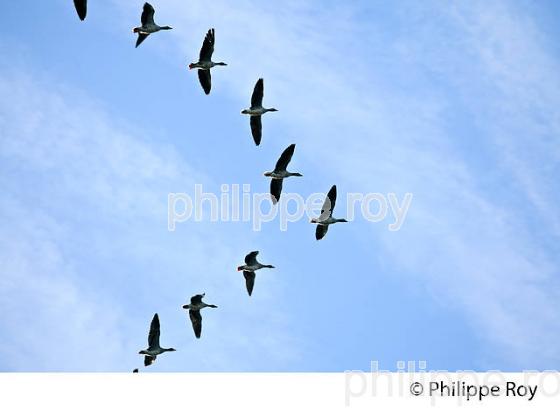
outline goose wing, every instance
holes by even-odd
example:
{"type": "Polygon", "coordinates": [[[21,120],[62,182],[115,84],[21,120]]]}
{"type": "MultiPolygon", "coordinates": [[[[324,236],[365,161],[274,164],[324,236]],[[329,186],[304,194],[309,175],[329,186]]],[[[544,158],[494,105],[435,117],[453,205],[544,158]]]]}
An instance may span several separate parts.
{"type": "Polygon", "coordinates": [[[315,236],[316,236],[316,240],[321,240],[326,234],[328,230],[329,225],[325,225],[317,224],[315,236]]]}
{"type": "Polygon", "coordinates": [[[205,70],[199,69],[198,72],[199,81],[206,95],[210,94],[211,88],[211,75],[210,70],[205,70]]]}
{"type": "Polygon", "coordinates": [[[207,61],[211,61],[212,56],[214,49],[215,36],[214,29],[209,29],[206,35],[201,48],[199,56],[199,62],[207,61]]]}
{"type": "Polygon", "coordinates": [[[295,144],[292,144],[286,148],[281,155],[276,164],[274,171],[275,172],[285,171],[293,155],[295,148],[295,144]]]}
{"type": "Polygon", "coordinates": [[[253,289],[256,275],[254,272],[248,271],[243,271],[243,274],[245,279],[247,292],[251,297],[253,289]]]}
{"type": "Polygon", "coordinates": [[[253,251],[251,252],[245,256],[245,264],[248,265],[255,265],[257,262],[257,256],[259,253],[259,251],[253,251]]]}
{"type": "Polygon", "coordinates": [[[138,33],[138,36],[137,41],[135,47],[137,48],[149,35],[150,34],[144,33],[138,33]]]}
{"type": "Polygon", "coordinates": [[[159,348],[160,330],[160,326],[159,317],[157,313],[156,313],[153,318],[151,322],[149,334],[148,339],[148,345],[150,350],[159,348]]]}
{"type": "Polygon", "coordinates": [[[326,198],[321,211],[320,220],[324,220],[330,217],[331,216],[334,209],[336,203],[337,191],[336,185],[333,185],[329,191],[326,198]]]}
{"type": "Polygon", "coordinates": [[[144,358],[144,365],[146,366],[150,366],[156,358],[156,356],[154,356],[146,355],[144,358]]]}
{"type": "Polygon", "coordinates": [[[251,130],[254,141],[257,146],[260,145],[261,140],[262,136],[262,124],[261,117],[262,116],[259,115],[255,116],[251,116],[250,118],[250,122],[251,130]]]}
{"type": "Polygon", "coordinates": [[[155,12],[154,8],[150,4],[146,2],[143,7],[143,11],[141,17],[141,22],[142,26],[151,25],[155,24],[154,23],[154,16],[155,12]]]}
{"type": "Polygon", "coordinates": [[[74,2],[75,8],[79,17],[81,21],[85,20],[87,13],[87,0],[74,0],[74,2]]]}
{"type": "Polygon", "coordinates": [[[200,338],[201,334],[202,326],[202,317],[200,311],[201,310],[189,310],[189,315],[192,325],[196,338],[200,338]]]}
{"type": "Polygon", "coordinates": [[[264,85],[263,80],[261,77],[255,84],[251,100],[251,109],[254,109],[262,107],[262,104],[264,92],[264,85]]]}
{"type": "Polygon", "coordinates": [[[271,199],[274,204],[275,204],[279,201],[281,194],[283,183],[283,179],[273,179],[271,180],[270,189],[271,199]]]}

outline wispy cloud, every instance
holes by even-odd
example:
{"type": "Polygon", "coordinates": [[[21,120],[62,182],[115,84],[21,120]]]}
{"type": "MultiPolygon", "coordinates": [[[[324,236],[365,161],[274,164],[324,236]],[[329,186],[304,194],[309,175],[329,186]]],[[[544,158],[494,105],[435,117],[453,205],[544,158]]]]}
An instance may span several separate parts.
{"type": "MultiPolygon", "coordinates": [[[[361,255],[382,261],[387,270],[376,275],[395,275],[399,280],[426,290],[426,300],[469,324],[480,345],[470,363],[482,369],[504,364],[508,369],[557,367],[559,323],[557,238],[559,226],[555,176],[558,166],[558,63],[530,10],[505,2],[480,2],[442,7],[440,3],[360,4],[319,7],[313,2],[282,2],[282,8],[253,1],[174,1],[159,5],[156,19],[176,28],[145,45],[176,66],[196,59],[205,30],[217,27],[216,57],[229,63],[226,71],[216,71],[213,85],[242,109],[248,102],[255,79],[265,77],[265,100],[280,109],[280,115],[267,119],[267,143],[278,151],[297,137],[299,162],[318,192],[337,182],[341,191],[414,192],[414,200],[405,225],[397,234],[357,224],[355,241],[380,243],[373,256],[361,255]]],[[[205,322],[205,330],[214,336],[194,346],[179,342],[179,363],[161,360],[158,369],[298,369],[307,366],[298,360],[308,346],[291,332],[298,312],[285,313],[281,301],[292,295],[285,282],[272,275],[259,284],[263,299],[248,301],[228,289],[243,290],[238,276],[229,274],[231,261],[239,259],[253,242],[241,232],[221,226],[219,235],[194,224],[170,238],[164,231],[166,194],[221,175],[199,174],[170,146],[155,144],[149,132],[118,121],[86,98],[42,84],[36,78],[11,73],[0,79],[0,94],[14,97],[0,102],[2,183],[10,194],[2,203],[7,221],[1,236],[21,238],[3,245],[3,259],[9,260],[14,272],[30,272],[31,279],[39,276],[40,265],[53,266],[51,272],[67,272],[52,282],[75,296],[64,301],[57,315],[42,318],[41,323],[58,323],[58,317],[83,300],[89,315],[69,318],[89,330],[96,324],[90,316],[105,317],[114,345],[99,367],[123,353],[136,351],[138,340],[145,341],[145,328],[153,311],[165,305],[162,326],[169,326],[164,343],[172,345],[191,333],[186,316],[176,308],[190,289],[207,290],[208,298],[220,294],[219,306],[227,306],[205,322]],[[89,291],[103,288],[107,275],[96,281],[96,270],[109,268],[115,286],[104,292],[108,308],[100,307],[89,291]],[[42,257],[32,269],[22,267],[32,251],[15,243],[38,244],[42,257]],[[15,222],[20,214],[34,213],[37,222],[22,230],[15,222]],[[96,254],[102,262],[84,266],[77,255],[96,254]],[[137,300],[137,306],[122,308],[119,299],[137,300]]],[[[111,15],[116,29],[128,36],[139,15],[138,4],[114,0],[122,14],[111,15]]],[[[351,262],[355,281],[371,275],[359,269],[368,264],[351,262]]],[[[43,301],[57,290],[31,290],[29,295],[43,301]]],[[[21,304],[6,295],[2,302],[16,315],[21,304]]],[[[28,349],[41,358],[40,344],[28,342],[28,349]]],[[[185,71],[194,89],[199,91],[196,75],[185,71]]],[[[12,323],[5,327],[15,335],[19,327],[12,323]]],[[[6,367],[26,368],[14,361],[6,367]]],[[[432,323],[427,331],[438,331],[438,325],[432,323]]]]}
{"type": "Polygon", "coordinates": [[[558,237],[558,213],[554,175],[558,165],[558,65],[531,15],[506,2],[478,2],[444,8],[431,4],[397,7],[393,14],[374,6],[357,5],[325,11],[309,3],[285,3],[280,10],[249,1],[234,4],[218,1],[211,4],[171,2],[178,26],[193,28],[175,33],[181,53],[195,57],[200,35],[208,26],[219,26],[216,53],[230,64],[230,75],[221,79],[241,102],[246,99],[252,79],[261,75],[274,80],[267,82],[267,91],[283,111],[281,122],[304,140],[299,152],[331,179],[343,179],[349,189],[399,190],[415,192],[415,201],[404,229],[397,235],[382,235],[386,258],[406,276],[426,285],[442,307],[460,311],[483,343],[488,341],[499,351],[477,359],[480,366],[497,362],[490,357],[500,356],[509,366],[545,366],[560,359],[557,340],[559,315],[556,246],[550,247],[545,242],[558,237]],[[354,18],[378,13],[387,13],[387,19],[377,29],[354,18]],[[536,220],[531,215],[535,208],[540,213],[536,220]]]}
{"type": "Polygon", "coordinates": [[[238,233],[240,239],[233,247],[222,234],[203,224],[195,224],[173,233],[167,232],[167,193],[209,180],[207,176],[193,171],[173,147],[154,142],[148,130],[140,130],[108,115],[101,106],[68,87],[52,86],[47,78],[41,80],[23,65],[16,70],[3,70],[0,79],[0,93],[12,96],[0,104],[0,142],[3,195],[0,204],[2,218],[0,256],[2,265],[0,305],[5,313],[2,320],[2,368],[8,370],[127,370],[138,365],[140,358],[136,352],[146,344],[148,325],[154,311],[160,312],[163,327],[162,344],[176,347],[183,352],[172,361],[158,363],[158,370],[180,369],[203,370],[258,369],[297,358],[297,349],[290,347],[290,333],[282,313],[266,314],[266,326],[253,325],[249,332],[243,331],[241,322],[263,323],[264,309],[258,309],[259,303],[274,303],[283,288],[260,284],[261,298],[254,301],[257,311],[237,312],[230,307],[245,301],[243,278],[235,274],[232,262],[243,256],[251,242],[238,233]],[[180,307],[193,293],[204,291],[223,308],[208,315],[204,332],[216,334],[212,341],[199,343],[199,351],[188,344],[192,338],[190,323],[180,307]],[[241,356],[239,350],[252,352],[241,356]],[[270,361],[261,364],[262,357],[270,361]]]}

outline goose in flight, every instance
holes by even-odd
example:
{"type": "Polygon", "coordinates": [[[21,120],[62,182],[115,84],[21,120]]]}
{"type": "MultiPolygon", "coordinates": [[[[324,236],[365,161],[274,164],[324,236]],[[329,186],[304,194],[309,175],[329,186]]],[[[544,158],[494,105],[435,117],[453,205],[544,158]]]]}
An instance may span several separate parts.
{"type": "Polygon", "coordinates": [[[226,66],[227,64],[223,62],[213,62],[211,59],[214,51],[215,37],[215,31],[213,28],[208,30],[202,45],[199,56],[199,62],[189,64],[189,69],[197,68],[199,80],[204,92],[208,95],[211,90],[211,76],[210,69],[216,66],[226,66]]]}
{"type": "Polygon", "coordinates": [[[138,373],[139,371],[138,367],[137,369],[136,367],[134,370],[133,368],[133,373],[138,373]]]}
{"type": "Polygon", "coordinates": [[[189,315],[196,338],[201,338],[202,322],[202,318],[200,310],[206,307],[217,308],[217,306],[212,304],[207,304],[201,300],[205,295],[205,293],[193,296],[190,300],[190,304],[182,305],[183,309],[189,310],[189,315]]]}
{"type": "Polygon", "coordinates": [[[150,4],[146,2],[143,7],[143,11],[141,17],[141,26],[133,28],[133,32],[138,34],[138,38],[136,44],[136,48],[151,34],[157,32],[161,30],[171,30],[173,27],[165,26],[158,26],[154,21],[154,16],[155,10],[150,4]]]}
{"type": "Polygon", "coordinates": [[[246,286],[249,296],[251,296],[253,290],[255,278],[256,276],[255,271],[264,268],[276,268],[271,265],[266,265],[262,264],[257,261],[257,256],[259,253],[259,251],[253,251],[245,256],[245,265],[238,266],[237,269],[238,271],[242,271],[246,282],[246,286]]]}
{"type": "Polygon", "coordinates": [[[260,144],[262,136],[262,127],[261,116],[267,112],[274,112],[279,110],[272,108],[264,108],[262,104],[264,92],[264,85],[263,80],[261,77],[255,84],[251,100],[251,108],[242,110],[241,114],[246,114],[250,116],[250,122],[251,130],[254,141],[257,146],[260,144]]]}
{"type": "Polygon", "coordinates": [[[336,203],[337,191],[336,185],[333,185],[329,191],[322,207],[321,214],[319,218],[315,219],[316,218],[311,219],[311,223],[317,223],[316,234],[316,239],[319,240],[323,238],[326,234],[328,230],[329,225],[340,222],[349,222],[345,219],[340,219],[332,217],[332,214],[336,203]]]}
{"type": "Polygon", "coordinates": [[[173,348],[164,348],[160,347],[159,341],[160,337],[160,326],[159,317],[156,312],[151,322],[149,334],[148,339],[148,348],[143,350],[139,351],[139,354],[145,355],[144,361],[144,365],[147,366],[151,365],[156,359],[157,355],[166,352],[177,351],[173,348]]]}
{"type": "Polygon", "coordinates": [[[264,173],[264,176],[272,178],[270,186],[270,192],[272,201],[275,205],[279,201],[282,189],[283,179],[292,176],[296,176],[300,177],[303,175],[299,173],[294,173],[287,171],[287,167],[293,155],[295,148],[295,144],[290,144],[283,152],[277,162],[275,167],[273,171],[267,172],[264,173]]]}
{"type": "Polygon", "coordinates": [[[74,0],[74,2],[75,8],[79,17],[81,21],[85,20],[87,13],[87,0],[74,0]]]}

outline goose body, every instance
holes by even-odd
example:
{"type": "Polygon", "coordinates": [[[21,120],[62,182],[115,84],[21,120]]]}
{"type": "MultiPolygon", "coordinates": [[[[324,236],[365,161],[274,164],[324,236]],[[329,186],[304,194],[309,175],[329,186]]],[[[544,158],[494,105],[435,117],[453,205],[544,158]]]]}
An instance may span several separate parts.
{"type": "Polygon", "coordinates": [[[160,337],[160,324],[159,317],[156,312],[151,322],[149,334],[148,339],[148,348],[142,350],[138,353],[145,355],[144,362],[145,366],[149,366],[155,361],[157,356],[165,352],[176,351],[174,348],[162,348],[159,341],[160,337]]]}
{"type": "Polygon", "coordinates": [[[205,295],[204,293],[193,296],[190,300],[190,304],[182,305],[183,309],[187,309],[189,312],[189,317],[191,321],[194,333],[196,338],[200,338],[202,329],[202,317],[200,311],[204,308],[208,307],[213,308],[217,308],[217,306],[212,304],[207,304],[201,300],[205,295]]]}
{"type": "Polygon", "coordinates": [[[170,30],[173,28],[169,26],[159,26],[154,22],[154,18],[155,10],[150,4],[146,2],[143,7],[143,11],[141,17],[141,26],[133,28],[133,32],[138,34],[138,38],[136,44],[137,48],[150,34],[155,33],[162,30],[170,30]]]}
{"type": "Polygon", "coordinates": [[[259,146],[262,138],[262,125],[261,116],[268,112],[274,112],[279,110],[272,108],[266,108],[262,106],[262,104],[264,93],[264,82],[262,78],[260,78],[255,85],[254,88],[251,100],[251,106],[249,109],[245,109],[240,113],[250,115],[250,124],[253,138],[256,145],[259,146]]]}
{"type": "Polygon", "coordinates": [[[295,144],[292,144],[284,150],[277,162],[275,167],[273,171],[265,172],[264,176],[272,178],[270,188],[271,199],[275,205],[279,201],[281,194],[283,182],[283,179],[293,176],[301,177],[302,174],[287,171],[287,167],[293,155],[295,148],[295,144]]]}
{"type": "Polygon", "coordinates": [[[198,73],[199,81],[206,95],[208,95],[211,90],[211,76],[210,69],[216,66],[226,66],[227,64],[223,62],[212,62],[212,55],[214,51],[215,37],[215,29],[209,29],[203,42],[199,55],[199,61],[189,64],[189,69],[198,69],[198,73]]]}
{"type": "Polygon", "coordinates": [[[242,271],[246,282],[246,288],[250,297],[252,293],[256,276],[255,271],[264,268],[276,268],[272,265],[268,265],[262,264],[256,260],[259,253],[259,251],[253,251],[245,256],[245,264],[237,267],[237,271],[242,271]]]}
{"type": "Polygon", "coordinates": [[[349,222],[345,219],[339,218],[334,218],[332,214],[336,203],[337,191],[336,185],[333,185],[329,191],[322,207],[321,214],[319,218],[311,219],[311,223],[317,224],[316,233],[316,239],[321,240],[326,234],[328,230],[329,225],[341,222],[349,222]]]}
{"type": "Polygon", "coordinates": [[[253,108],[245,109],[240,113],[245,114],[251,116],[260,116],[268,112],[273,112],[278,111],[278,110],[274,108],[269,108],[259,107],[257,108],[253,108]]]}

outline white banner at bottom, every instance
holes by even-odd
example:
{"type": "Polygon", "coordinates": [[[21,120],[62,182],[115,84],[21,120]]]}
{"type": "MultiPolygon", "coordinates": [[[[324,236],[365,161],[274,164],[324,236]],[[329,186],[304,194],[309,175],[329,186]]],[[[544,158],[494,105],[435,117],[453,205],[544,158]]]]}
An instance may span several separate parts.
{"type": "Polygon", "coordinates": [[[560,404],[560,373],[554,371],[514,373],[490,372],[459,372],[455,373],[439,372],[371,372],[350,371],[341,373],[126,373],[0,373],[0,393],[2,408],[13,410],[22,409],[131,409],[137,410],[144,409],[186,410],[197,408],[204,410],[236,408],[251,409],[386,409],[404,407],[417,409],[440,408],[463,408],[468,407],[558,409],[560,404]]]}

